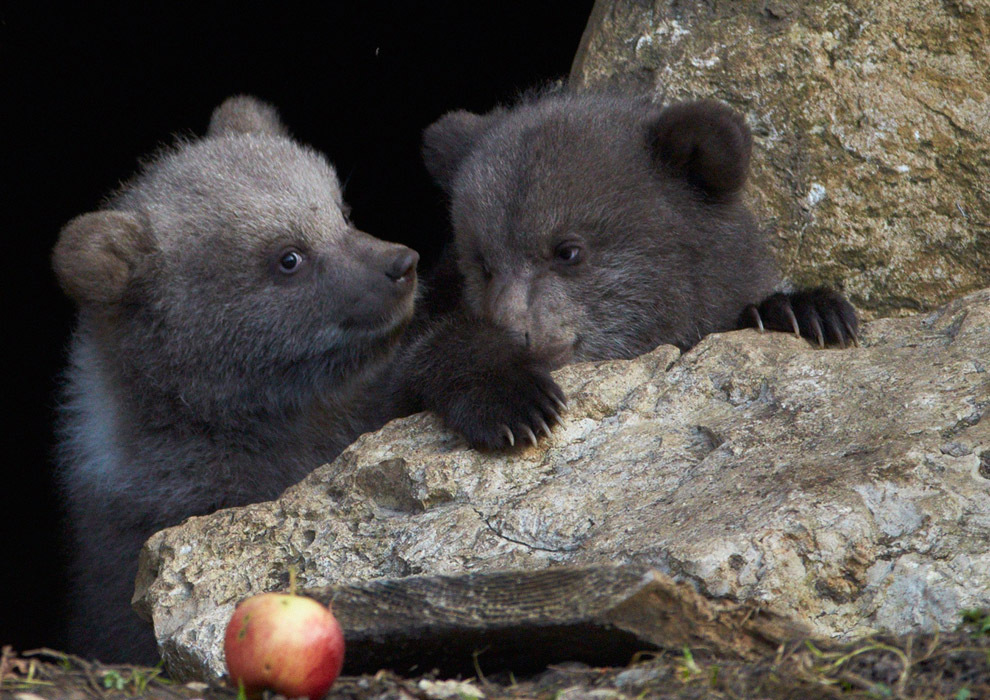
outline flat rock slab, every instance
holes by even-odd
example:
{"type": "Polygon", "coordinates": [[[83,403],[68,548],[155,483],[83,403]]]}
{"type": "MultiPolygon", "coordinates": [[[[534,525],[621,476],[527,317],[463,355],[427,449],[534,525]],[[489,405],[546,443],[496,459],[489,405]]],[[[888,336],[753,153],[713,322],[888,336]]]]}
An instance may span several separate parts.
{"type": "Polygon", "coordinates": [[[332,464],[319,468],[276,501],[218,512],[153,535],[143,550],[135,603],[154,626],[170,671],[222,672],[221,640],[235,602],[253,593],[287,587],[289,566],[296,566],[304,588],[408,576],[544,569],[565,565],[630,565],[654,569],[690,584],[704,595],[757,605],[774,614],[799,620],[816,635],[846,637],[881,629],[897,632],[955,627],[962,608],[990,605],[990,373],[990,289],[966,296],[931,314],[867,323],[860,348],[820,351],[789,335],[746,331],[711,336],[685,355],[668,346],[637,359],[570,366],[555,375],[571,399],[564,424],[537,447],[487,455],[470,449],[425,413],[396,421],[360,439],[332,464]]]}
{"type": "Polygon", "coordinates": [[[562,661],[583,661],[596,666],[627,664],[636,652],[660,648],[703,647],[722,657],[755,660],[772,653],[784,642],[808,633],[788,620],[750,606],[710,600],[697,593],[690,585],[677,583],[661,573],[635,566],[593,567],[556,567],[552,569],[384,579],[301,591],[333,608],[346,634],[345,674],[374,673],[383,667],[401,672],[437,668],[447,674],[472,674],[482,661],[485,668],[533,672],[562,661]]]}

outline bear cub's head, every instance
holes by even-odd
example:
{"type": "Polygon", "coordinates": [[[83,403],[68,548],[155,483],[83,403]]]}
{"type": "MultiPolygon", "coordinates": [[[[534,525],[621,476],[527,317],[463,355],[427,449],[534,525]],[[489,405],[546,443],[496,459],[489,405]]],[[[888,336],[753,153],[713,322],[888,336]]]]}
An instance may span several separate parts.
{"type": "Polygon", "coordinates": [[[460,111],[447,114],[425,131],[423,149],[427,169],[448,195],[457,267],[463,278],[463,303],[475,314],[508,329],[555,365],[573,361],[634,357],[667,342],[687,349],[710,332],[733,328],[742,308],[770,292],[778,278],[757,227],[739,197],[747,176],[752,136],[741,117],[715,102],[698,102],[662,107],[640,98],[557,92],[481,115],[460,111]]]}
{"type": "Polygon", "coordinates": [[[128,385],[189,408],[207,420],[221,412],[261,409],[280,410],[315,391],[331,387],[387,354],[412,315],[418,254],[403,246],[384,242],[356,229],[350,222],[336,173],[323,156],[291,139],[272,107],[251,97],[232,97],[215,110],[205,138],[182,141],[153,159],[100,210],[77,217],[63,228],[52,256],[59,283],[80,308],[80,333],[98,353],[100,362],[128,385]]]}

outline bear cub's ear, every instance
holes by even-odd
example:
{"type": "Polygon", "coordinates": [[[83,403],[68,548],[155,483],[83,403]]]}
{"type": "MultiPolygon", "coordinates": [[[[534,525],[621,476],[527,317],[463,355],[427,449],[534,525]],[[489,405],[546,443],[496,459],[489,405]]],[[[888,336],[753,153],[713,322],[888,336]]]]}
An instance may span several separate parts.
{"type": "Polygon", "coordinates": [[[282,123],[275,108],[271,105],[251,96],[240,95],[227,98],[212,114],[207,136],[220,136],[230,134],[245,134],[254,133],[288,137],[288,130],[282,123]]]}
{"type": "Polygon", "coordinates": [[[485,115],[480,115],[463,110],[449,112],[424,130],[422,152],[426,167],[433,179],[449,194],[458,168],[483,132],[503,113],[504,109],[499,108],[485,115]]]}
{"type": "Polygon", "coordinates": [[[98,211],[76,217],[63,228],[53,251],[52,263],[59,283],[65,292],[79,304],[111,304],[120,302],[140,260],[154,249],[151,239],[135,217],[129,213],[116,211],[98,211]]]}
{"type": "Polygon", "coordinates": [[[747,177],[752,146],[752,136],[742,116],[722,104],[712,101],[699,101],[673,105],[664,109],[650,128],[650,148],[657,166],[678,177],[682,177],[710,198],[730,198],[740,191],[747,177]]]}

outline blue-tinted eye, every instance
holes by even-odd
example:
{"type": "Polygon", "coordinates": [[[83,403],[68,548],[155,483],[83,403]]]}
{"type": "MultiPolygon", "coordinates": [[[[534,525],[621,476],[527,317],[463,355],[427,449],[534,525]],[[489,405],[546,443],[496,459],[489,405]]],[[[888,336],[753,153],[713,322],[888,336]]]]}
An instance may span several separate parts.
{"type": "Polygon", "coordinates": [[[284,273],[291,274],[297,271],[303,262],[303,256],[298,250],[291,249],[282,253],[279,259],[279,270],[284,273]]]}

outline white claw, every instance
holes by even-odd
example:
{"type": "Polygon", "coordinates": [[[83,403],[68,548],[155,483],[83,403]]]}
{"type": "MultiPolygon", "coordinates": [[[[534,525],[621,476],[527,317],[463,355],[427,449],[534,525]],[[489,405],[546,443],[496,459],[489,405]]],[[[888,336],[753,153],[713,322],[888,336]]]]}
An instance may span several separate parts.
{"type": "Polygon", "coordinates": [[[535,447],[537,444],[537,437],[529,427],[530,426],[523,426],[527,437],[531,443],[531,445],[535,447]]]}
{"type": "Polygon", "coordinates": [[[514,447],[515,443],[515,439],[513,434],[509,427],[503,424],[500,426],[503,433],[507,439],[511,447],[514,447]]]}
{"type": "Polygon", "coordinates": [[[760,313],[756,306],[752,306],[751,310],[756,322],[758,330],[761,333],[765,332],[765,330],[760,313]]]}
{"type": "Polygon", "coordinates": [[[846,349],[846,343],[841,330],[836,322],[834,318],[830,318],[830,328],[833,333],[838,339],[839,344],[842,349],[846,349]]]}
{"type": "Polygon", "coordinates": [[[551,407],[547,407],[547,411],[553,416],[555,420],[558,424],[562,423],[562,419],[560,414],[555,410],[551,407]]]}
{"type": "Polygon", "coordinates": [[[568,410],[568,407],[566,402],[555,396],[551,396],[552,399],[562,413],[568,410]]]}
{"type": "Polygon", "coordinates": [[[787,305],[786,312],[788,317],[792,325],[792,328],[797,338],[801,337],[799,325],[795,315],[792,309],[787,305]]]}
{"type": "Polygon", "coordinates": [[[813,317],[812,318],[813,325],[816,336],[817,341],[820,348],[824,348],[825,346],[823,331],[820,323],[817,318],[813,317]]]}
{"type": "Polygon", "coordinates": [[[859,347],[858,337],[851,327],[847,321],[843,320],[843,324],[851,339],[852,343],[855,347],[859,347]]]}
{"type": "Polygon", "coordinates": [[[539,422],[542,429],[545,435],[549,436],[551,430],[544,419],[538,418],[539,422]]]}

